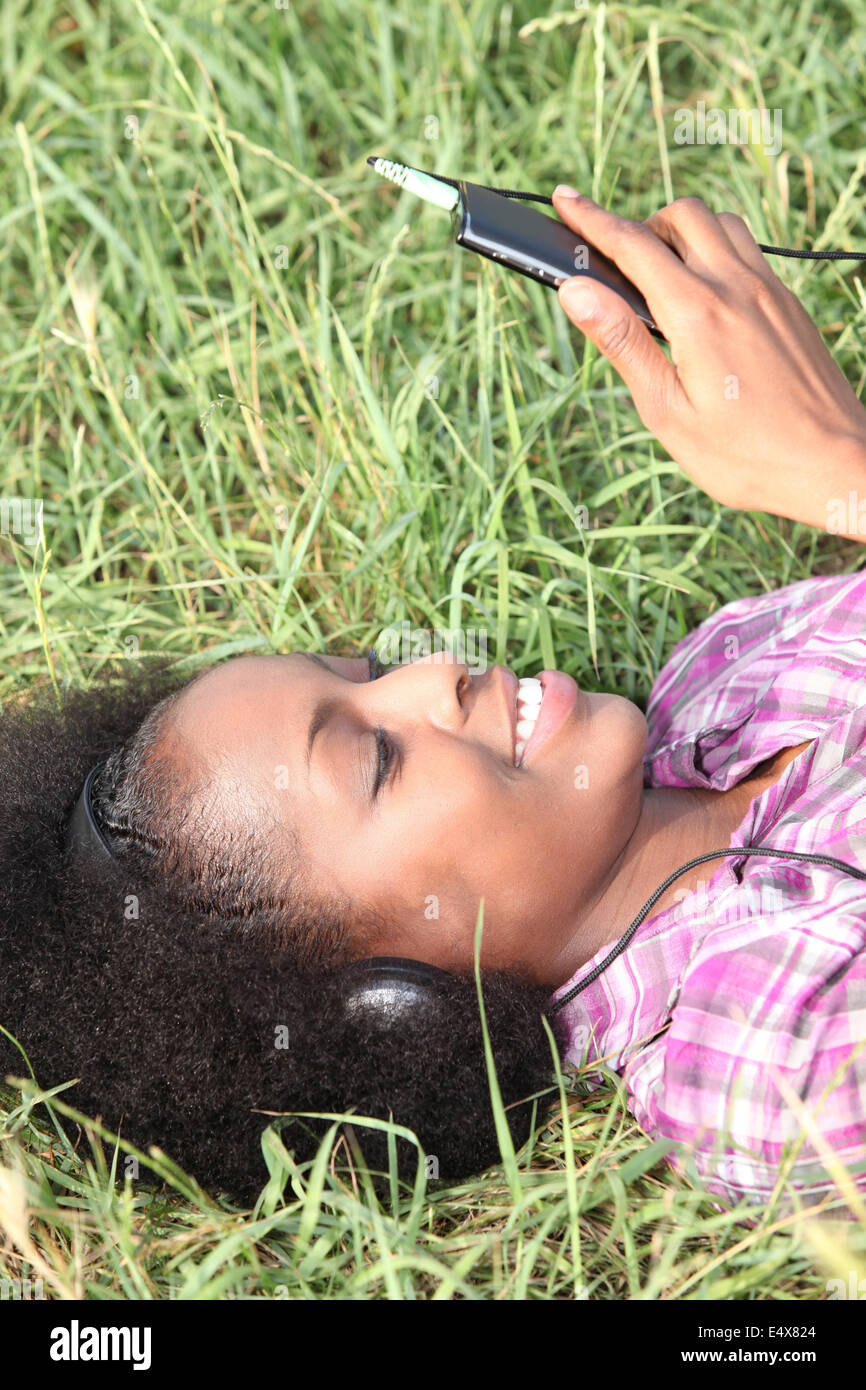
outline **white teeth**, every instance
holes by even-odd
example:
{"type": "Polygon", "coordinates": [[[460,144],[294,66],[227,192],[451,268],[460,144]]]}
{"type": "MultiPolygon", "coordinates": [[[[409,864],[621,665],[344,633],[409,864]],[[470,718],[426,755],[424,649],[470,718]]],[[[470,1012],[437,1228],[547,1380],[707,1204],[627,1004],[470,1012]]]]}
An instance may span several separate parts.
{"type": "Polygon", "coordinates": [[[536,721],[543,697],[543,688],[538,678],[521,678],[518,683],[515,758],[515,766],[519,765],[524,751],[534,729],[536,721]]]}
{"type": "Polygon", "coordinates": [[[540,703],[543,696],[543,689],[540,681],[536,678],[520,678],[518,682],[518,698],[528,703],[540,703]]]}

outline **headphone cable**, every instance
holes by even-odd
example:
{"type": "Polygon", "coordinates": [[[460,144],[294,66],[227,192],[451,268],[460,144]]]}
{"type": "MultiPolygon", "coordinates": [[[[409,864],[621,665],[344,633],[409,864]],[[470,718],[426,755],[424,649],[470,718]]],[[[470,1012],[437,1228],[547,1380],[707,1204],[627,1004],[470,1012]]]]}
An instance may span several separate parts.
{"type": "Polygon", "coordinates": [[[744,846],[708,852],[691,860],[669,875],[646,902],[634,920],[605,959],[594,968],[585,979],[571,989],[548,1009],[550,1014],[556,1013],[580,993],[602,973],[624,950],[655,903],[671,883],[689,869],[712,859],[727,855],[741,856],[770,855],[835,867],[861,880],[866,881],[866,872],[831,856],[795,851],[785,851],[768,847],[756,847],[744,846]]]}
{"type": "MultiPolygon", "coordinates": [[[[857,252],[836,250],[823,252],[785,248],[757,243],[763,253],[802,259],[825,260],[839,260],[848,259],[858,261],[866,261],[866,252],[857,252]]],[[[519,190],[497,188],[486,185],[476,185],[488,191],[492,191],[504,197],[526,201],[534,201],[553,206],[552,197],[519,190]]],[[[435,173],[410,166],[418,172],[427,175],[451,186],[457,188],[460,181],[435,173]]]]}

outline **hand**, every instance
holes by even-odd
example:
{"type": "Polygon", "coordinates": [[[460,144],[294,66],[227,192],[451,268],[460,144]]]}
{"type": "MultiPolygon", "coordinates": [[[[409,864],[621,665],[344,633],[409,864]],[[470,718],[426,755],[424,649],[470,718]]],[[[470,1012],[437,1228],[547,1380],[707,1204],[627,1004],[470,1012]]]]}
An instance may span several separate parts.
{"type": "Polygon", "coordinates": [[[561,186],[554,192],[554,208],[563,221],[611,259],[639,288],[670,345],[672,359],[617,293],[585,277],[568,278],[558,289],[558,300],[568,316],[612,363],[630,390],[641,419],[692,479],[717,501],[735,508],[755,508],[827,528],[832,503],[856,486],[866,496],[866,410],[844,377],[802,305],[773,272],[741,217],[728,212],[714,215],[699,198],[681,198],[640,223],[619,217],[561,186]],[[588,289],[595,304],[578,302],[588,289]]]}

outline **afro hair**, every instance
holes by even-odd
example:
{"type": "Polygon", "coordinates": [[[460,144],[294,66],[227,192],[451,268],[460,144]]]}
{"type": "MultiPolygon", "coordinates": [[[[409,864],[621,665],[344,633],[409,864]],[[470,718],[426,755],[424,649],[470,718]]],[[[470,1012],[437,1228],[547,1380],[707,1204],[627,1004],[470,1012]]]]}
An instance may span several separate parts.
{"type": "MultiPolygon", "coordinates": [[[[223,892],[226,865],[205,860],[197,893],[179,892],[153,862],[145,831],[142,853],[125,856],[122,876],[78,861],[66,848],[66,823],[89,768],[106,759],[116,772],[143,729],[159,727],[159,712],[188,681],[166,662],[129,661],[110,665],[88,689],[22,691],[6,701],[0,735],[0,1023],[24,1048],[40,1087],[78,1080],[63,1098],[143,1149],[155,1143],[207,1188],[222,1188],[240,1201],[252,1203],[268,1177],[261,1132],[274,1121],[299,1163],[312,1159],[328,1122],[273,1119],[273,1112],[324,1111],[392,1118],[415,1132],[427,1155],[436,1155],[439,1179],[458,1182],[499,1160],[474,973],[449,975],[436,983],[434,1006],[396,1017],[345,1008],[347,987],[333,922],[323,919],[321,936],[334,947],[319,960],[292,945],[304,934],[268,929],[293,917],[294,903],[268,899],[263,869],[230,846],[232,892],[223,892]]],[[[530,1132],[533,1096],[553,1082],[553,1056],[543,1020],[551,992],[514,972],[482,970],[480,980],[493,1059],[513,1141],[519,1148],[530,1132]]],[[[366,1128],[358,1131],[364,1158],[371,1170],[387,1170],[387,1134],[366,1128]]],[[[0,1077],[21,1071],[21,1053],[0,1034],[0,1077]]],[[[413,1144],[397,1139],[398,1171],[411,1180],[419,1157],[413,1144]]],[[[162,768],[157,800],[172,791],[170,772],[162,768]]],[[[317,926],[308,905],[303,912],[306,935],[317,926]]],[[[124,823],[130,836],[134,818],[127,804],[124,823]]],[[[558,1044],[557,1018],[546,1015],[558,1044]]]]}

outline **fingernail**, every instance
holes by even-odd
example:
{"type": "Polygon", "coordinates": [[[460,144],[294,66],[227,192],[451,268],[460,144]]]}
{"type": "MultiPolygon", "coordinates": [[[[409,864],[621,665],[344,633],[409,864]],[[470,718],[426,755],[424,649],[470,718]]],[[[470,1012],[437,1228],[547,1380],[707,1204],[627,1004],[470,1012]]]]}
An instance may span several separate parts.
{"type": "Polygon", "coordinates": [[[554,192],[564,197],[576,198],[581,196],[576,189],[568,185],[561,184],[556,187],[554,192]]]}
{"type": "Polygon", "coordinates": [[[579,277],[568,281],[561,287],[559,293],[565,307],[574,318],[585,321],[590,320],[597,312],[599,308],[599,302],[594,288],[591,282],[584,278],[579,277]]]}

